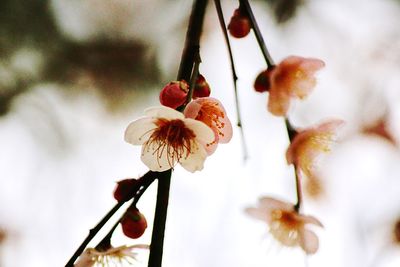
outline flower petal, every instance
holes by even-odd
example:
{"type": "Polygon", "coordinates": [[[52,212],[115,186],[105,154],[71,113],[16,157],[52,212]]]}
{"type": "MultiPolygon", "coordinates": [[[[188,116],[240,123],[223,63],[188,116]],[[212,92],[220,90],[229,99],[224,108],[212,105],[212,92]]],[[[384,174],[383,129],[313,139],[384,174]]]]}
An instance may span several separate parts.
{"type": "Polygon", "coordinates": [[[294,205],[290,203],[286,202],[270,197],[263,197],[259,199],[259,205],[261,209],[264,209],[268,211],[277,210],[289,211],[290,212],[294,210],[294,205]]]}
{"type": "Polygon", "coordinates": [[[200,141],[203,144],[207,144],[213,142],[215,137],[213,132],[212,129],[202,122],[189,118],[184,119],[184,121],[187,128],[191,129],[196,135],[196,139],[200,141]]]}
{"type": "Polygon", "coordinates": [[[214,134],[215,140],[213,142],[205,144],[205,146],[204,146],[208,155],[209,155],[213,154],[216,150],[218,146],[218,142],[219,138],[217,134],[215,132],[214,134]]]}
{"type": "Polygon", "coordinates": [[[201,102],[198,101],[202,98],[195,100],[190,102],[186,107],[184,111],[184,115],[186,118],[190,118],[195,119],[197,116],[201,108],[201,102]]]}
{"type": "Polygon", "coordinates": [[[149,138],[156,127],[154,123],[154,119],[152,118],[146,117],[142,117],[130,123],[125,131],[124,137],[125,141],[133,145],[140,145],[146,142],[149,138]]]}
{"type": "Polygon", "coordinates": [[[250,208],[246,208],[245,211],[247,214],[256,219],[258,219],[267,222],[269,225],[270,221],[270,214],[267,212],[258,208],[254,208],[252,207],[250,208]]]}
{"type": "Polygon", "coordinates": [[[80,255],[78,260],[74,265],[74,267],[92,267],[96,263],[93,259],[92,249],[85,249],[85,251],[80,255]]]}
{"type": "Polygon", "coordinates": [[[304,229],[304,230],[300,232],[301,236],[300,243],[301,248],[307,253],[305,254],[312,254],[316,253],[319,247],[319,241],[317,236],[314,232],[304,229]]]}
{"type": "MultiPolygon", "coordinates": [[[[222,143],[228,143],[231,139],[233,135],[233,132],[232,125],[228,117],[228,116],[225,115],[225,117],[221,119],[221,121],[224,125],[224,126],[221,130],[223,134],[223,136],[220,135],[219,138],[219,142],[222,143]]],[[[224,112],[226,115],[225,111],[224,112]]]]}
{"type": "Polygon", "coordinates": [[[207,154],[203,145],[199,143],[194,143],[191,148],[189,156],[180,160],[180,165],[181,163],[182,167],[191,172],[202,170],[204,166],[204,162],[207,157],[207,154]]]}
{"type": "Polygon", "coordinates": [[[272,87],[271,88],[268,100],[268,109],[273,115],[278,116],[285,116],[289,108],[290,104],[290,96],[285,92],[280,92],[272,87]]]}
{"type": "Polygon", "coordinates": [[[144,144],[142,147],[142,151],[141,158],[142,162],[152,171],[162,172],[167,170],[173,168],[176,164],[177,159],[169,157],[167,151],[167,147],[165,146],[161,146],[154,142],[149,144],[144,144]]]}
{"type": "Polygon", "coordinates": [[[163,106],[158,106],[156,107],[151,107],[145,110],[145,115],[150,117],[157,118],[163,118],[171,120],[174,119],[184,119],[184,115],[182,113],[175,110],[171,108],[163,106]]]}
{"type": "Polygon", "coordinates": [[[305,224],[313,224],[318,226],[323,227],[323,225],[318,219],[313,216],[307,215],[302,215],[302,219],[305,224]]]}

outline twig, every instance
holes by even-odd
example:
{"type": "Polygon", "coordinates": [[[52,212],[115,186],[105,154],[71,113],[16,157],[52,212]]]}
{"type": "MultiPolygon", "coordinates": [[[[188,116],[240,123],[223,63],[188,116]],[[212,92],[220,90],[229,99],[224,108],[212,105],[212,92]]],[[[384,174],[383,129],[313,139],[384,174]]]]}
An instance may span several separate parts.
{"type": "Polygon", "coordinates": [[[161,267],[162,265],[163,245],[164,241],[165,229],[167,214],[169,197],[170,184],[171,176],[171,169],[164,172],[160,173],[158,180],[157,198],[156,205],[155,215],[153,225],[152,240],[151,238],[150,251],[148,265],[150,267],[161,267]]]}
{"type": "MultiPolygon", "coordinates": [[[[66,267],[73,267],[76,260],[82,253],[86,247],[89,243],[96,235],[102,228],[119,209],[120,207],[124,205],[125,201],[120,201],[111,209],[95,227],[90,230],[88,235],[75,252],[65,266],[66,267]]],[[[138,180],[138,187],[134,187],[136,191],[141,185],[146,184],[150,184],[154,181],[156,177],[154,172],[149,171],[138,180]]]]}
{"type": "Polygon", "coordinates": [[[199,46],[198,45],[197,49],[194,59],[194,64],[192,73],[190,81],[190,85],[189,90],[187,97],[186,104],[188,104],[192,99],[195,86],[199,73],[199,66],[201,62],[201,59],[199,50],[199,46]]]}
{"type": "Polygon", "coordinates": [[[250,20],[256,39],[262,52],[268,67],[269,68],[274,66],[275,65],[271,56],[270,55],[257,23],[248,0],[239,0],[241,7],[245,10],[247,15],[250,20]]]}
{"type": "Polygon", "coordinates": [[[220,0],[214,0],[220,24],[228,50],[231,67],[232,76],[233,80],[234,88],[235,103],[236,103],[237,126],[238,126],[240,131],[243,151],[243,155],[245,161],[248,157],[247,147],[244,135],[244,133],[241,121],[241,116],[239,100],[237,86],[237,82],[238,78],[236,72],[232,51],[229,39],[225,22],[222,9],[220,0]]]}
{"type": "MultiPolygon", "coordinates": [[[[295,163],[294,166],[294,171],[296,186],[296,191],[297,201],[294,207],[294,208],[298,213],[300,209],[302,202],[302,193],[301,180],[301,176],[297,167],[295,163]]],[[[287,130],[288,136],[290,143],[292,142],[297,133],[297,132],[292,126],[287,118],[285,118],[285,125],[287,130]]]]}
{"type": "MultiPolygon", "coordinates": [[[[187,32],[186,35],[185,45],[183,50],[179,69],[177,77],[177,80],[191,81],[191,77],[193,72],[198,55],[200,39],[204,19],[205,11],[208,1],[206,0],[194,0],[193,4],[187,32]]],[[[161,173],[158,181],[157,200],[153,228],[148,267],[161,267],[162,261],[163,247],[165,226],[167,213],[169,193],[170,186],[171,170],[161,173]]]]}

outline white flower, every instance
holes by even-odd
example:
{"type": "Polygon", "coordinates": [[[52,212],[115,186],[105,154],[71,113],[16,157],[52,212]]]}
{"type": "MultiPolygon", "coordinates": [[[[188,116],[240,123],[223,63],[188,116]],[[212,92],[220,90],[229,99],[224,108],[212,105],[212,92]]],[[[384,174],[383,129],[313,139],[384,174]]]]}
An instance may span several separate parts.
{"type": "Polygon", "coordinates": [[[211,143],[214,139],[214,133],[207,125],[202,122],[189,118],[185,118],[183,114],[171,108],[161,106],[147,109],[145,113],[146,116],[138,119],[130,123],[125,132],[125,141],[133,145],[142,145],[142,153],[141,158],[144,164],[152,171],[164,171],[174,167],[179,162],[187,171],[194,172],[202,169],[207,153],[205,148],[206,144],[211,143]]]}
{"type": "Polygon", "coordinates": [[[74,265],[74,267],[83,267],[106,266],[123,266],[124,262],[130,266],[137,261],[138,254],[135,250],[142,249],[148,249],[148,245],[135,245],[129,246],[112,247],[104,251],[99,251],[93,248],[87,248],[82,254],[74,265]]]}
{"type": "Polygon", "coordinates": [[[247,208],[246,211],[249,215],[256,219],[262,220],[268,224],[271,235],[282,244],[289,247],[299,246],[308,254],[314,254],[318,250],[319,244],[317,235],[306,227],[309,224],[323,227],[320,221],[314,217],[300,214],[295,210],[293,204],[285,202],[269,197],[264,197],[259,200],[258,207],[247,208]]]}

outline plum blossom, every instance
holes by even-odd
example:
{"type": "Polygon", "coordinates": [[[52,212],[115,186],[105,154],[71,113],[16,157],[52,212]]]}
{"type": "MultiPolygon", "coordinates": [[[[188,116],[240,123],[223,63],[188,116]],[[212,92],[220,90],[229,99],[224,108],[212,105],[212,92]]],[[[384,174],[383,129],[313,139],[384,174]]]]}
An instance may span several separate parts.
{"type": "Polygon", "coordinates": [[[225,110],[221,102],[214,98],[210,97],[204,97],[195,100],[189,103],[186,107],[184,111],[185,117],[194,119],[200,121],[204,123],[213,130],[214,134],[214,138],[212,142],[207,143],[206,148],[208,155],[212,154],[216,150],[218,143],[227,143],[231,140],[232,136],[232,126],[230,121],[226,114],[225,110]]]}
{"type": "Polygon", "coordinates": [[[308,216],[300,214],[295,210],[293,204],[285,202],[269,197],[264,197],[259,200],[258,207],[247,208],[246,211],[251,217],[264,221],[269,225],[269,231],[274,238],[280,242],[283,246],[294,247],[299,246],[308,254],[314,254],[318,250],[319,242],[317,235],[306,228],[307,224],[313,224],[322,227],[321,221],[312,216],[308,216]]]}
{"type": "Polygon", "coordinates": [[[319,59],[298,57],[299,56],[290,56],[285,59],[270,72],[270,82],[268,106],[268,110],[273,114],[277,116],[285,116],[289,108],[291,98],[303,99],[308,96],[316,84],[315,72],[324,67],[325,63],[319,59]]]}
{"type": "Polygon", "coordinates": [[[144,249],[148,250],[149,246],[145,245],[137,244],[139,245],[128,246],[112,247],[104,251],[99,251],[93,248],[87,248],[82,254],[74,265],[74,267],[83,267],[106,266],[124,266],[124,263],[131,265],[137,262],[138,252],[137,250],[144,249]]]}
{"type": "Polygon", "coordinates": [[[187,171],[194,172],[202,169],[207,153],[205,148],[206,144],[213,142],[214,138],[214,133],[207,125],[199,121],[189,118],[185,118],[183,114],[171,108],[161,106],[147,109],[145,112],[146,116],[138,119],[130,123],[125,132],[125,141],[133,145],[142,145],[141,161],[152,171],[164,171],[174,167],[179,162],[187,171]]]}
{"type": "Polygon", "coordinates": [[[341,120],[330,120],[312,128],[302,130],[296,134],[289,147],[286,153],[286,157],[288,164],[294,164],[298,175],[301,175],[300,171],[306,175],[310,180],[318,180],[317,177],[316,168],[317,158],[323,153],[329,152],[332,144],[335,141],[337,129],[345,123],[341,120]]]}

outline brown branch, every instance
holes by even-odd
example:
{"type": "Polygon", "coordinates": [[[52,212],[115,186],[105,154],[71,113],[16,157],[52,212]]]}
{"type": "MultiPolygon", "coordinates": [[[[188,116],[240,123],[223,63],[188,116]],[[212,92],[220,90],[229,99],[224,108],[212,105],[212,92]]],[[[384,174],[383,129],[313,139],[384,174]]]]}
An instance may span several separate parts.
{"type": "MultiPolygon", "coordinates": [[[[200,36],[201,36],[205,12],[208,1],[206,0],[194,0],[186,36],[185,44],[182,55],[179,69],[177,77],[177,80],[191,81],[192,75],[196,75],[196,67],[195,65],[199,58],[200,36]]],[[[162,263],[163,246],[167,213],[169,195],[171,174],[171,170],[160,173],[158,181],[157,197],[156,208],[153,226],[152,239],[150,246],[150,252],[148,264],[148,267],[161,267],[162,263]]]]}

